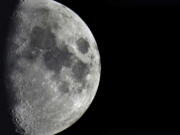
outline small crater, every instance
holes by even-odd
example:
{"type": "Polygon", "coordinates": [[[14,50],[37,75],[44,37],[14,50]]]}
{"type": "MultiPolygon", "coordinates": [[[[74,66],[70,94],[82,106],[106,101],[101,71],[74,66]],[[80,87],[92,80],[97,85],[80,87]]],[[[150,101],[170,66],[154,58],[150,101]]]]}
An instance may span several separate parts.
{"type": "Polygon", "coordinates": [[[88,41],[81,37],[82,38],[79,38],[76,42],[76,43],[78,47],[78,49],[81,53],[86,54],[88,51],[90,46],[88,42],[88,41]]]}
{"type": "Polygon", "coordinates": [[[83,63],[82,61],[78,60],[73,66],[72,71],[74,76],[78,81],[82,82],[82,81],[86,76],[89,72],[89,68],[88,64],[83,63]]]}

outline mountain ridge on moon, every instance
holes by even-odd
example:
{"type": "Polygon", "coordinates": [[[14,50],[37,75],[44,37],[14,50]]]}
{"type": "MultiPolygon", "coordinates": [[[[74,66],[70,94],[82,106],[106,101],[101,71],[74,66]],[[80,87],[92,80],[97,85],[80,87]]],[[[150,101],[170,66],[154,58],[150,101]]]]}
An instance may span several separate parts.
{"type": "Polygon", "coordinates": [[[6,85],[9,95],[10,107],[13,119],[19,133],[23,135],[52,135],[62,131],[70,126],[78,120],[84,113],[92,102],[94,98],[98,88],[100,77],[100,73],[101,69],[100,64],[100,58],[96,42],[91,32],[85,23],[73,11],[62,5],[54,1],[46,0],[33,1],[25,0],[20,3],[12,19],[12,24],[8,38],[7,46],[6,65],[7,68],[6,85]]]}

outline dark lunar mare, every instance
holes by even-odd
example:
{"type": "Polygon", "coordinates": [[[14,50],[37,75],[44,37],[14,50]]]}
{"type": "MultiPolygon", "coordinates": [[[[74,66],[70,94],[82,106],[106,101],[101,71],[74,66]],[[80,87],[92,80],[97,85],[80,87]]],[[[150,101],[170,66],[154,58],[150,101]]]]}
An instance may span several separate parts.
{"type": "MultiPolygon", "coordinates": [[[[36,58],[40,55],[40,50],[42,50],[44,51],[43,56],[44,63],[47,69],[54,72],[56,77],[58,76],[63,66],[64,67],[72,67],[72,70],[74,78],[80,83],[85,83],[84,79],[85,77],[89,72],[89,65],[83,62],[74,55],[68,49],[68,45],[64,44],[66,43],[62,41],[60,45],[59,46],[61,47],[57,47],[56,38],[56,37],[51,31],[50,27],[44,28],[38,27],[40,26],[35,26],[32,30],[30,38],[30,40],[31,38],[29,47],[24,53],[24,57],[29,60],[29,61],[34,62],[36,58]],[[74,61],[77,60],[77,62],[74,61]]],[[[88,42],[82,38],[80,38],[78,42],[79,46],[84,46],[84,48],[82,47],[80,48],[86,52],[88,50],[89,46],[88,42]]],[[[64,87],[64,92],[68,90],[66,86],[61,86],[64,87]]]]}
{"type": "Polygon", "coordinates": [[[50,31],[50,28],[44,28],[44,29],[38,26],[35,26],[32,31],[30,35],[30,40],[29,47],[28,45],[26,49],[23,53],[23,57],[24,57],[31,62],[34,62],[37,57],[39,57],[40,53],[41,50],[45,51],[50,50],[54,47],[56,43],[55,39],[55,35],[50,31]]]}
{"type": "Polygon", "coordinates": [[[84,54],[86,54],[88,51],[90,47],[89,42],[83,38],[82,37],[80,38],[76,41],[76,43],[80,52],[84,54]]]}
{"type": "Polygon", "coordinates": [[[29,49],[24,55],[28,60],[32,60],[33,61],[39,56],[40,52],[40,50],[43,50],[44,52],[43,57],[45,64],[45,65],[49,70],[53,71],[57,74],[59,73],[62,68],[62,66],[70,67],[72,62],[71,57],[73,54],[68,51],[67,45],[63,42],[62,43],[60,46],[61,46],[61,49],[57,47],[56,42],[56,37],[51,31],[49,27],[45,28],[40,28],[42,27],[35,26],[32,31],[31,35],[29,49]]]}
{"type": "Polygon", "coordinates": [[[85,76],[89,73],[89,69],[88,65],[79,60],[74,64],[74,65],[72,69],[73,74],[76,79],[80,82],[84,79],[85,76]]]}
{"type": "Polygon", "coordinates": [[[44,55],[44,59],[46,67],[50,70],[54,71],[57,75],[60,72],[63,66],[70,67],[73,62],[71,58],[72,55],[73,57],[73,54],[68,51],[67,46],[66,44],[65,46],[63,46],[60,50],[59,48],[55,46],[52,48],[48,50],[47,51],[44,55]]]}
{"type": "Polygon", "coordinates": [[[87,82],[86,82],[85,78],[90,71],[90,69],[89,65],[82,62],[82,61],[79,60],[73,65],[72,70],[74,78],[76,78],[76,81],[82,84],[82,86],[81,87],[77,89],[78,93],[81,93],[83,89],[86,85],[87,82]]]}

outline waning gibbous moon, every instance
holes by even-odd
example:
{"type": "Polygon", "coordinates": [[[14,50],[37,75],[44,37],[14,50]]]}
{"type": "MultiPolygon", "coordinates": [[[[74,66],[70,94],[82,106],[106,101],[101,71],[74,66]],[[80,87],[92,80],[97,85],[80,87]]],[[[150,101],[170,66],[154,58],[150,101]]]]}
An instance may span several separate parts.
{"type": "Polygon", "coordinates": [[[101,68],[99,51],[95,40],[89,28],[80,18],[80,17],[67,7],[52,0],[22,0],[19,4],[12,18],[12,23],[9,30],[6,52],[6,79],[5,77],[6,86],[9,96],[9,103],[11,112],[15,126],[16,126],[17,132],[23,135],[53,135],[60,132],[69,127],[79,119],[84,113],[92,102],[97,91],[100,79],[101,68]]]}

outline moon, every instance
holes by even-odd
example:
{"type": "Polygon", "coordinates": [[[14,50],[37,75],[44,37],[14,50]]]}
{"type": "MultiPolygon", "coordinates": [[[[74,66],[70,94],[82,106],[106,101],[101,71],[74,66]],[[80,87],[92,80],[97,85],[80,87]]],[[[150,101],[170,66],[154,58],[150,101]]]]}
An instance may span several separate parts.
{"type": "Polygon", "coordinates": [[[6,73],[5,82],[8,93],[10,111],[18,133],[25,135],[53,135],[62,131],[69,127],[79,119],[86,111],[92,102],[96,94],[99,85],[101,69],[100,56],[96,42],[90,30],[83,20],[75,13],[70,9],[63,5],[52,0],[22,0],[17,7],[17,8],[12,17],[12,23],[9,29],[6,48],[6,73]]]}

